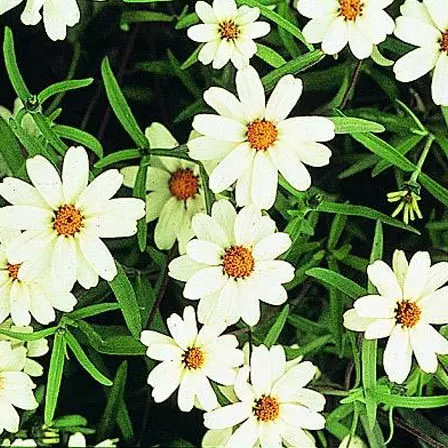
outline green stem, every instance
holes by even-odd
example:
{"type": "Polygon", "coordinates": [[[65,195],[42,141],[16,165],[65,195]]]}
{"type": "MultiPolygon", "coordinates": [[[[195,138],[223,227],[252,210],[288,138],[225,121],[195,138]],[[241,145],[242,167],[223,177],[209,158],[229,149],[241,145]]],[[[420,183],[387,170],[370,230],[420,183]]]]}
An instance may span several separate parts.
{"type": "Polygon", "coordinates": [[[431,133],[428,137],[426,144],[420,156],[417,166],[417,168],[413,173],[410,179],[410,182],[416,182],[421,172],[423,165],[435,138],[431,133]]]}

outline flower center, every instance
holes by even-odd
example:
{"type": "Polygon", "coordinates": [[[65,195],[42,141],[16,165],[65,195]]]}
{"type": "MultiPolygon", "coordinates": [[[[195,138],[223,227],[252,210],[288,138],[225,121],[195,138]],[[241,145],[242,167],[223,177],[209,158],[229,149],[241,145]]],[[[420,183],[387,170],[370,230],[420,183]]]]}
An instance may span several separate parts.
{"type": "Polygon", "coordinates": [[[402,300],[397,306],[395,310],[395,316],[396,322],[407,328],[411,328],[415,326],[419,322],[421,314],[421,310],[419,306],[415,302],[411,302],[406,300],[402,300]]]}
{"type": "Polygon", "coordinates": [[[257,419],[260,421],[266,422],[274,420],[278,417],[280,409],[279,403],[278,403],[277,399],[271,396],[267,396],[263,395],[261,398],[256,401],[254,406],[252,410],[257,419]]]}
{"type": "Polygon", "coordinates": [[[278,131],[276,127],[272,122],[264,120],[257,120],[248,124],[247,129],[247,139],[251,146],[258,151],[263,150],[267,150],[277,139],[278,135],[278,131]]]}
{"type": "Polygon", "coordinates": [[[184,201],[190,198],[194,198],[194,196],[198,193],[200,184],[199,177],[194,175],[192,169],[179,169],[173,173],[169,181],[169,187],[171,194],[179,200],[184,201]]]}
{"type": "Polygon", "coordinates": [[[339,14],[343,16],[347,20],[354,20],[362,14],[364,5],[361,0],[339,0],[340,7],[339,10],[339,14]]]}
{"type": "Polygon", "coordinates": [[[9,264],[8,262],[7,268],[10,277],[14,282],[14,280],[18,280],[18,275],[21,264],[9,264]]]}
{"type": "Polygon", "coordinates": [[[253,271],[255,262],[252,253],[249,249],[242,246],[233,246],[226,250],[223,259],[223,267],[224,271],[227,275],[236,279],[248,277],[253,271]]]}
{"type": "Polygon", "coordinates": [[[186,368],[195,370],[201,368],[204,362],[205,358],[203,353],[199,348],[195,347],[191,347],[185,352],[184,353],[183,358],[183,362],[186,368]]]}
{"type": "Polygon", "coordinates": [[[56,213],[53,225],[54,228],[59,235],[69,236],[73,236],[81,230],[83,223],[83,218],[81,212],[72,205],[63,205],[56,213]]]}
{"type": "Polygon", "coordinates": [[[236,40],[239,36],[240,32],[238,25],[237,26],[233,20],[226,20],[228,21],[221,22],[219,25],[219,32],[221,39],[225,40],[232,41],[236,40]]]}
{"type": "Polygon", "coordinates": [[[442,50],[448,54],[448,28],[443,34],[440,43],[441,52],[442,50]]]}

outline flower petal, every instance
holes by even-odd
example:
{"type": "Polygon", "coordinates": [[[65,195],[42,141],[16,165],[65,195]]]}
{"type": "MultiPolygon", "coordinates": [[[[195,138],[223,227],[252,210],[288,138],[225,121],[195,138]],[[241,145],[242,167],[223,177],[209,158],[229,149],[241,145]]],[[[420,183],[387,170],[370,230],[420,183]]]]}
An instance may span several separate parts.
{"type": "Polygon", "coordinates": [[[88,184],[89,168],[89,162],[86,150],[80,146],[78,147],[72,147],[68,149],[64,157],[62,176],[62,186],[64,197],[64,202],[67,204],[75,204],[79,197],[88,184]]]}
{"type": "Polygon", "coordinates": [[[377,289],[380,295],[388,298],[397,300],[402,298],[402,290],[398,282],[397,278],[392,270],[387,264],[380,260],[377,260],[372,264],[368,266],[367,271],[369,279],[377,289]]]}
{"type": "Polygon", "coordinates": [[[383,362],[385,371],[389,378],[389,380],[400,384],[405,381],[411,369],[412,357],[412,350],[409,337],[409,331],[403,328],[398,324],[393,330],[390,336],[385,349],[383,362]]]}
{"type": "Polygon", "coordinates": [[[264,88],[261,82],[259,75],[253,67],[249,66],[243,70],[238,70],[236,77],[236,85],[239,98],[243,106],[246,116],[247,121],[250,122],[257,119],[261,119],[264,117],[265,109],[265,97],[264,88]]]}

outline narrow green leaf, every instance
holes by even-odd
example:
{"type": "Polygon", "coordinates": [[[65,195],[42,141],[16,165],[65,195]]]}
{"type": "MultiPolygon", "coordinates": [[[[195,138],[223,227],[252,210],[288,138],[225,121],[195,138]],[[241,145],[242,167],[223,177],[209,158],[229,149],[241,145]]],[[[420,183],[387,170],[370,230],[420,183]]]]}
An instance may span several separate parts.
{"type": "Polygon", "coordinates": [[[4,119],[0,117],[0,153],[9,169],[12,174],[17,174],[24,165],[25,159],[22,153],[22,149],[18,141],[13,132],[7,123],[4,119]]]}
{"type": "Polygon", "coordinates": [[[148,141],[134,117],[113,73],[109,61],[107,57],[102,61],[101,70],[106,91],[110,104],[115,114],[123,127],[134,141],[140,148],[148,148],[148,141]]]}
{"type": "Polygon", "coordinates": [[[67,343],[71,350],[74,354],[78,361],[85,370],[97,381],[102,384],[106,386],[112,386],[112,381],[102,374],[93,363],[89,359],[79,343],[76,339],[70,332],[66,331],[64,336],[67,343]]]}
{"type": "Polygon", "coordinates": [[[42,330],[35,331],[31,333],[27,333],[15,331],[12,331],[0,328],[0,334],[17,340],[26,341],[34,341],[53,335],[58,329],[58,327],[54,327],[46,328],[42,330]]]}
{"type": "Polygon", "coordinates": [[[129,160],[136,159],[141,157],[142,153],[140,149],[127,149],[115,152],[106,156],[97,162],[95,163],[94,167],[100,169],[108,167],[117,163],[129,160]]]}
{"type": "Polygon", "coordinates": [[[72,319],[84,319],[88,317],[92,317],[107,312],[118,310],[120,309],[120,305],[117,303],[99,303],[101,304],[96,304],[88,306],[84,308],[78,309],[66,315],[72,319]]]}
{"type": "Polygon", "coordinates": [[[55,132],[50,122],[47,117],[40,113],[33,114],[33,118],[37,126],[49,144],[59,152],[59,154],[64,155],[68,148],[68,147],[60,138],[55,132]]]}
{"type": "Polygon", "coordinates": [[[362,119],[349,117],[330,117],[331,121],[335,124],[335,130],[336,134],[352,134],[372,132],[375,133],[380,133],[386,131],[383,125],[370,121],[362,119]]]}
{"type": "MultiPolygon", "coordinates": [[[[331,287],[329,291],[329,311],[330,309],[329,324],[330,330],[335,342],[338,353],[341,354],[342,350],[343,324],[343,313],[344,309],[343,294],[337,288],[331,287]]],[[[329,257],[328,262],[329,268],[332,272],[339,273],[339,268],[338,264],[335,259],[329,257]]]]}
{"type": "Polygon", "coordinates": [[[288,317],[289,311],[289,304],[286,304],[280,313],[264,339],[264,345],[269,348],[273,346],[277,341],[286,323],[288,317]]]}
{"type": "Polygon", "coordinates": [[[376,395],[375,393],[377,401],[383,403],[388,406],[408,408],[415,409],[426,409],[442,407],[448,406],[448,395],[444,395],[425,397],[409,397],[376,391],[376,395]]]}
{"type": "Polygon", "coordinates": [[[285,59],[278,53],[274,50],[264,45],[257,43],[257,49],[256,56],[270,65],[275,68],[279,67],[286,63],[285,59]]]}
{"type": "Polygon", "coordinates": [[[178,77],[188,91],[196,98],[202,98],[202,90],[197,86],[193,76],[188,72],[182,69],[181,65],[177,59],[169,49],[167,53],[168,55],[168,60],[171,65],[172,70],[174,74],[178,77]]]}
{"type": "Polygon", "coordinates": [[[193,52],[182,64],[180,68],[182,69],[180,70],[185,70],[192,66],[193,65],[198,61],[198,57],[199,53],[202,48],[202,46],[198,46],[193,52]]]}
{"type": "Polygon", "coordinates": [[[115,295],[119,303],[128,328],[132,335],[138,338],[142,330],[142,320],[135,293],[133,288],[123,268],[117,263],[117,268],[118,274],[109,284],[115,295]]]}
{"type": "MultiPolygon", "coordinates": [[[[133,196],[142,200],[146,203],[146,189],[148,168],[149,164],[150,156],[144,156],[141,160],[140,166],[139,166],[133,191],[133,196]]],[[[137,235],[138,245],[141,252],[145,251],[147,244],[147,228],[146,215],[138,221],[137,226],[137,235]]]]}
{"type": "Polygon", "coordinates": [[[363,339],[361,351],[362,375],[362,383],[365,395],[367,416],[369,426],[372,430],[376,422],[377,406],[377,402],[375,394],[376,386],[376,370],[377,348],[377,340],[369,340],[363,339]]]}
{"type": "Polygon", "coordinates": [[[82,416],[78,415],[66,415],[55,419],[52,423],[52,428],[56,428],[60,429],[77,426],[78,427],[83,426],[87,426],[88,424],[88,420],[82,416]]]}
{"type": "Polygon", "coordinates": [[[73,80],[67,80],[59,82],[47,87],[38,94],[38,99],[41,104],[53,96],[62,93],[72,90],[75,90],[81,88],[86,87],[92,84],[94,78],[85,78],[87,79],[73,80]]]}
{"type": "Polygon", "coordinates": [[[347,219],[346,215],[341,214],[337,214],[334,219],[331,226],[328,239],[327,246],[330,251],[336,249],[338,243],[347,223],[347,219]]]}
{"type": "Polygon", "coordinates": [[[99,158],[103,157],[103,149],[101,144],[98,139],[87,132],[70,126],[62,125],[54,125],[53,128],[54,132],[60,137],[68,139],[92,150],[99,158]]]}

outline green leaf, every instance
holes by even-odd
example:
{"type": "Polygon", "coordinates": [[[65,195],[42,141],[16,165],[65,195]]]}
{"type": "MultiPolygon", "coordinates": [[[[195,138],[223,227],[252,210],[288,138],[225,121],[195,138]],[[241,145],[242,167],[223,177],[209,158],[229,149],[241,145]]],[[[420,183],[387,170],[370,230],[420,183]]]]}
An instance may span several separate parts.
{"type": "Polygon", "coordinates": [[[88,306],[84,308],[78,309],[66,315],[72,319],[84,319],[88,317],[92,317],[107,312],[118,310],[120,309],[120,305],[117,303],[99,303],[101,304],[96,304],[88,306]]]}
{"type": "Polygon", "coordinates": [[[289,304],[286,304],[278,316],[276,320],[270,329],[264,340],[264,345],[269,348],[273,346],[277,341],[286,323],[288,317],[289,311],[289,304]]]}
{"type": "Polygon", "coordinates": [[[67,80],[59,82],[47,87],[38,94],[38,99],[40,104],[44,103],[47,100],[53,96],[62,93],[72,90],[75,90],[81,88],[86,87],[92,84],[94,78],[85,78],[87,79],[73,80],[67,80]]]}
{"type": "Polygon", "coordinates": [[[352,134],[372,132],[375,133],[380,133],[386,131],[383,125],[370,121],[362,119],[349,117],[330,117],[330,119],[335,125],[335,130],[336,134],[352,134]]]}
{"type": "Polygon", "coordinates": [[[35,341],[55,334],[59,327],[54,327],[46,328],[42,330],[35,331],[31,333],[27,333],[15,331],[12,331],[0,328],[0,334],[17,340],[26,341],[35,341]]]}
{"type": "Polygon", "coordinates": [[[356,283],[340,274],[327,269],[321,268],[313,268],[307,271],[306,270],[306,275],[310,276],[320,281],[326,285],[333,287],[342,292],[351,298],[356,299],[362,296],[367,295],[367,291],[356,283]]]}
{"type": "Polygon", "coordinates": [[[193,76],[186,71],[182,69],[181,65],[177,59],[169,49],[167,53],[168,57],[168,60],[171,66],[173,72],[180,80],[188,91],[196,98],[202,98],[203,91],[197,86],[193,76]]]}
{"type": "MultiPolygon", "coordinates": [[[[149,164],[150,156],[144,156],[141,160],[139,168],[137,174],[135,184],[133,190],[133,196],[142,200],[146,203],[146,189],[148,168],[149,164]]],[[[137,233],[138,245],[141,252],[145,251],[147,244],[147,229],[146,214],[138,221],[137,226],[137,233]]]]}
{"type": "Polygon", "coordinates": [[[93,363],[89,359],[79,343],[76,339],[70,332],[66,331],[64,336],[66,341],[68,345],[83,368],[97,381],[101,384],[108,386],[112,386],[112,381],[102,374],[93,363]]]}
{"type": "Polygon", "coordinates": [[[64,336],[64,330],[60,329],[54,334],[53,346],[50,361],[46,390],[45,399],[44,420],[46,425],[50,426],[54,416],[56,408],[61,385],[65,359],[66,343],[64,336]]]}
{"type": "Polygon", "coordinates": [[[277,68],[281,66],[286,63],[285,59],[279,54],[274,50],[264,45],[257,43],[257,49],[256,56],[271,66],[277,68]]]}
{"type": "Polygon", "coordinates": [[[448,405],[448,395],[444,395],[425,397],[409,397],[387,393],[377,391],[375,395],[378,402],[383,403],[388,406],[408,408],[415,409],[429,409],[433,408],[444,407],[448,405]]]}
{"type": "Polygon", "coordinates": [[[54,125],[53,128],[54,132],[60,137],[68,139],[92,150],[99,158],[103,157],[103,149],[101,144],[99,140],[87,132],[70,126],[62,125],[54,125]]]}
{"type": "Polygon", "coordinates": [[[121,91],[117,81],[112,71],[108,58],[107,57],[102,61],[101,70],[106,91],[110,104],[115,114],[123,127],[134,141],[139,148],[148,148],[148,141],[134,117],[128,104],[121,91]]]}
{"type": "Polygon", "coordinates": [[[25,159],[22,153],[22,149],[18,141],[13,132],[7,123],[4,119],[0,117],[0,153],[9,169],[12,174],[17,174],[21,169],[24,165],[25,159]]]}
{"type": "Polygon", "coordinates": [[[121,16],[120,21],[120,28],[126,31],[129,30],[129,24],[136,23],[159,22],[172,22],[175,18],[175,16],[160,12],[153,11],[139,10],[132,11],[124,11],[121,16]]]}
{"type": "Polygon", "coordinates": [[[140,149],[126,149],[119,151],[115,152],[106,156],[94,164],[94,168],[102,169],[123,161],[131,160],[139,158],[143,155],[140,149]]]}
{"type": "Polygon", "coordinates": [[[68,147],[60,138],[55,132],[52,127],[52,124],[47,117],[40,113],[33,114],[33,118],[37,126],[43,135],[50,145],[54,148],[62,155],[64,155],[68,148],[68,147]]]}
{"type": "Polygon", "coordinates": [[[63,429],[63,428],[74,427],[87,426],[88,422],[87,419],[82,416],[78,415],[66,415],[55,419],[52,423],[52,428],[63,429]]]}
{"type": "Polygon", "coordinates": [[[372,430],[376,422],[377,406],[377,402],[375,394],[376,388],[377,340],[369,340],[363,339],[361,351],[362,375],[362,382],[365,396],[367,416],[369,426],[372,430]]]}
{"type": "MultiPolygon", "coordinates": [[[[335,288],[331,287],[329,293],[329,310],[330,314],[329,319],[329,327],[332,335],[336,344],[337,350],[340,355],[342,351],[343,323],[343,316],[344,306],[343,295],[340,290],[335,288]]],[[[337,261],[332,258],[328,258],[328,264],[329,268],[332,272],[339,273],[339,267],[337,261]]]]}
{"type": "Polygon", "coordinates": [[[117,262],[117,276],[109,284],[115,295],[119,303],[128,328],[131,333],[134,337],[139,337],[142,330],[143,329],[141,316],[138,304],[134,290],[123,268],[117,262]]]}

